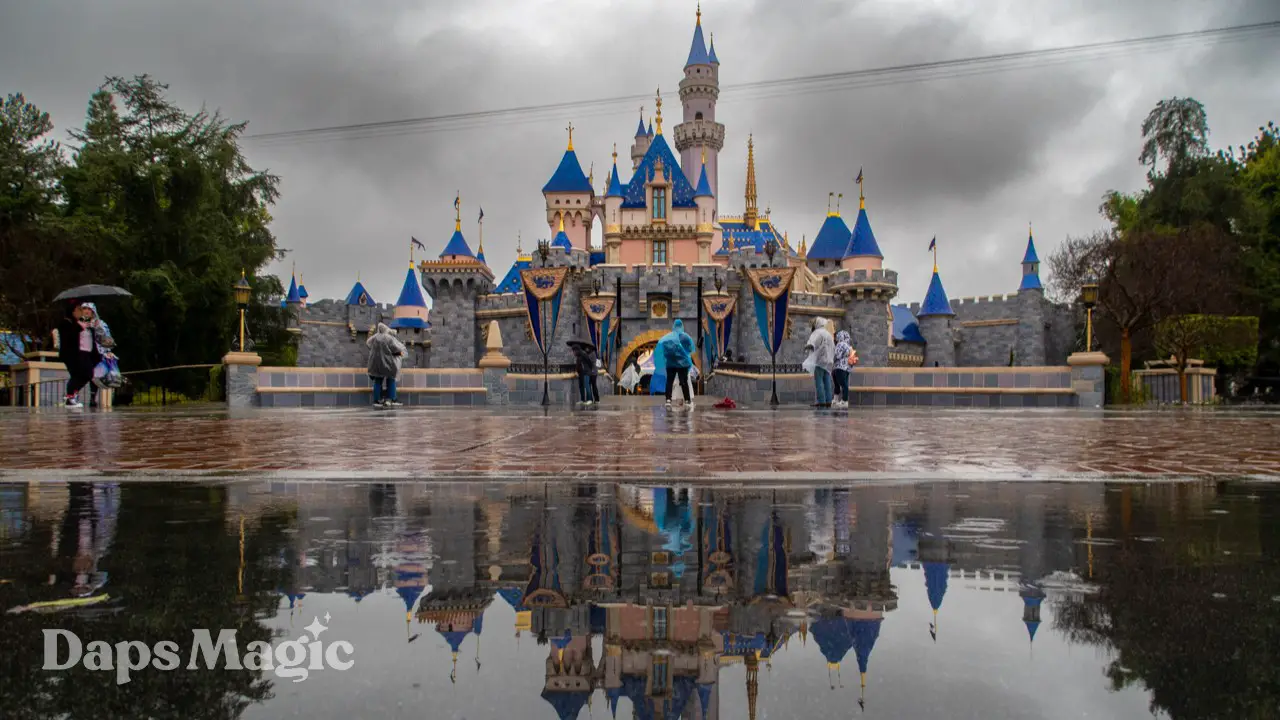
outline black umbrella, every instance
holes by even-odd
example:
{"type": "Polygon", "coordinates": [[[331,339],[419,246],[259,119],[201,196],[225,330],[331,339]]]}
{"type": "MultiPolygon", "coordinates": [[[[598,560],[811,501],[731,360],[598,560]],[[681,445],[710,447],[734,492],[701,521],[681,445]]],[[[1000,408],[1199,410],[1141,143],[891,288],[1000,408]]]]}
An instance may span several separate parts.
{"type": "Polygon", "coordinates": [[[571,340],[566,343],[570,348],[581,347],[584,351],[589,350],[593,352],[598,352],[597,346],[593,343],[587,340],[571,340]]]}
{"type": "Polygon", "coordinates": [[[131,293],[124,289],[116,286],[93,284],[88,284],[63,291],[54,298],[54,302],[61,301],[115,296],[132,297],[131,293]]]}

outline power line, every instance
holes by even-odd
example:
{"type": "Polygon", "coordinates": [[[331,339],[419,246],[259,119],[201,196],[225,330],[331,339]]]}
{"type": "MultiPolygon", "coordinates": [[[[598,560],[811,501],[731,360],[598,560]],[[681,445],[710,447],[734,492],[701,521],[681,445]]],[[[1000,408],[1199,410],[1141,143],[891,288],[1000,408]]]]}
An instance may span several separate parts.
{"type": "MultiPolygon", "coordinates": [[[[722,88],[721,102],[734,102],[948,79],[1102,59],[1149,52],[1263,38],[1280,33],[1280,21],[1266,22],[1117,40],[855,70],[799,76],[726,85],[722,88]]],[[[533,122],[563,115],[566,110],[574,110],[577,117],[615,115],[624,112],[620,106],[652,98],[649,94],[619,96],[400,119],[246,135],[244,140],[277,145],[344,139],[360,139],[463,130],[483,126],[533,122]]]]}

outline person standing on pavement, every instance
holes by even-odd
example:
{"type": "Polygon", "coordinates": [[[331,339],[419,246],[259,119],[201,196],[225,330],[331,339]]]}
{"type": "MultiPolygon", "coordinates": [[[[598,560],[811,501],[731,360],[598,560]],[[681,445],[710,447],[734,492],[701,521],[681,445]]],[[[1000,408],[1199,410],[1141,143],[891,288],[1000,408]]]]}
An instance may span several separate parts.
{"type": "Polygon", "coordinates": [[[599,402],[599,396],[597,383],[598,365],[598,355],[595,347],[589,343],[577,341],[569,344],[574,357],[575,370],[577,375],[581,405],[588,406],[599,402]]]}
{"type": "Polygon", "coordinates": [[[367,345],[370,349],[368,371],[372,384],[374,406],[392,407],[402,405],[397,400],[396,383],[406,349],[403,343],[398,340],[391,329],[383,323],[378,323],[376,330],[367,340],[367,345]]]}
{"type": "Polygon", "coordinates": [[[682,320],[676,319],[673,324],[673,329],[659,341],[657,351],[661,356],[666,369],[666,386],[665,390],[666,406],[671,407],[673,383],[678,381],[685,401],[689,407],[693,406],[693,396],[689,381],[689,371],[693,364],[692,356],[696,349],[694,341],[684,330],[682,320]]]}
{"type": "Polygon", "coordinates": [[[848,407],[850,369],[850,360],[853,354],[850,335],[847,331],[841,330],[836,334],[836,343],[834,351],[834,367],[833,374],[835,397],[832,406],[844,408],[848,407]]]}
{"type": "Polygon", "coordinates": [[[833,399],[833,385],[831,372],[834,366],[835,358],[835,344],[831,333],[826,329],[827,319],[819,317],[815,322],[815,327],[806,343],[805,350],[812,353],[815,365],[814,374],[818,407],[831,407],[833,399]]]}
{"type": "Polygon", "coordinates": [[[55,340],[59,355],[69,375],[66,386],[64,403],[66,407],[79,408],[83,406],[77,395],[92,381],[94,369],[100,360],[98,320],[92,306],[86,303],[72,302],[69,314],[60,321],[57,327],[55,340]]]}

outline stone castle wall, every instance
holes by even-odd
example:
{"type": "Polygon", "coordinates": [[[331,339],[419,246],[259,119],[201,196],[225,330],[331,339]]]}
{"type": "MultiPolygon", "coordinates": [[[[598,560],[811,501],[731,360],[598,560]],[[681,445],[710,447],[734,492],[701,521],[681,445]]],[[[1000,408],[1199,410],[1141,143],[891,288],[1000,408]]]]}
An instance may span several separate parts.
{"type": "MultiPolygon", "coordinates": [[[[380,322],[390,323],[394,309],[390,304],[371,306],[348,306],[344,302],[325,299],[299,309],[297,316],[298,342],[298,367],[366,367],[368,362],[368,349],[366,343],[369,333],[380,322]]],[[[428,367],[430,362],[430,331],[406,330],[398,331],[398,338],[407,345],[409,350],[403,362],[403,368],[417,368],[428,367]]]]}

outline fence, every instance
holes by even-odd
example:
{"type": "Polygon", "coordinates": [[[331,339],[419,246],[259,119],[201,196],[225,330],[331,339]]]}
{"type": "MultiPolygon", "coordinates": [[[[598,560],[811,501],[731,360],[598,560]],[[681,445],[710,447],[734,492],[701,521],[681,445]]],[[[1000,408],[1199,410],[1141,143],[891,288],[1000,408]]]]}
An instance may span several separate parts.
{"type": "Polygon", "coordinates": [[[157,407],[198,402],[218,402],[224,399],[221,379],[222,365],[186,365],[127,372],[123,373],[125,385],[116,391],[114,405],[119,406],[144,407],[157,407]]]}

